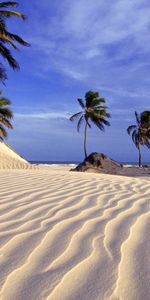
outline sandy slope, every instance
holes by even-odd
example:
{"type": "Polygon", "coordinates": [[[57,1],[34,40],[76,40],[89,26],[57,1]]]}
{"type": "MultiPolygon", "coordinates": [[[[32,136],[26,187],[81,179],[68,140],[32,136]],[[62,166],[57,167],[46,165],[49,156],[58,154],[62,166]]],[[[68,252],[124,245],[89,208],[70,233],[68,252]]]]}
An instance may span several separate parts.
{"type": "Polygon", "coordinates": [[[48,168],[43,167],[38,170],[0,170],[0,177],[0,206],[1,210],[0,217],[0,242],[1,246],[0,259],[0,299],[7,300],[100,300],[106,299],[115,300],[148,300],[150,292],[149,282],[150,278],[150,242],[149,238],[150,220],[150,178],[136,178],[97,174],[68,172],[68,167],[53,166],[48,168]]]}
{"type": "Polygon", "coordinates": [[[0,169],[26,169],[30,168],[31,169],[36,167],[34,166],[29,163],[16,152],[8,145],[1,141],[0,142],[0,169]]]}

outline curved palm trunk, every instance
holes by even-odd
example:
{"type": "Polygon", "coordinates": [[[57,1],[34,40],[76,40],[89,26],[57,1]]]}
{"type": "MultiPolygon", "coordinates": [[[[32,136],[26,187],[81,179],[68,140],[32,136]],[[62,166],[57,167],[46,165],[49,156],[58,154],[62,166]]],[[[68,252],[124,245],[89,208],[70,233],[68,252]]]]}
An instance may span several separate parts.
{"type": "Polygon", "coordinates": [[[85,158],[87,158],[86,144],[87,136],[87,127],[88,125],[86,121],[86,123],[84,133],[84,148],[85,158]]]}
{"type": "Polygon", "coordinates": [[[140,146],[138,146],[139,158],[139,168],[141,165],[141,153],[140,146]]]}

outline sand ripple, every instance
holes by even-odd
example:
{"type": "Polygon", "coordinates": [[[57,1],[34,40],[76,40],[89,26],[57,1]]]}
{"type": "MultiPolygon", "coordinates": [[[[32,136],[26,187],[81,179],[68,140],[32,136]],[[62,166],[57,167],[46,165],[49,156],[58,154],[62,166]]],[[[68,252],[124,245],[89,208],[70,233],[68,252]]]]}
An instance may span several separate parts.
{"type": "Polygon", "coordinates": [[[150,248],[149,232],[150,224],[150,178],[134,178],[106,175],[75,173],[68,172],[68,168],[51,167],[34,170],[1,170],[0,183],[1,187],[0,198],[1,207],[0,222],[0,244],[1,248],[0,257],[0,299],[5,300],[105,300],[134,300],[149,299],[150,262],[149,258],[150,248]]]}

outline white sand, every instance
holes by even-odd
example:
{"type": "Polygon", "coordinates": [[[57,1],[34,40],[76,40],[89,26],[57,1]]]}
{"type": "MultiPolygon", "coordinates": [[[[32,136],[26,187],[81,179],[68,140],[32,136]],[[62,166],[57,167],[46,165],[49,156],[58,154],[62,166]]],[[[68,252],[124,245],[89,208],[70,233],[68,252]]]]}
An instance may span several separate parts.
{"type": "Polygon", "coordinates": [[[0,141],[0,169],[22,169],[35,168],[35,166],[33,166],[29,163],[16,152],[8,145],[3,142],[0,141]]]}
{"type": "Polygon", "coordinates": [[[5,300],[106,300],[148,300],[150,293],[150,233],[150,177],[135,178],[122,176],[69,172],[70,167],[58,166],[45,167],[35,170],[0,170],[0,206],[1,210],[0,217],[0,299],[5,300]]]}

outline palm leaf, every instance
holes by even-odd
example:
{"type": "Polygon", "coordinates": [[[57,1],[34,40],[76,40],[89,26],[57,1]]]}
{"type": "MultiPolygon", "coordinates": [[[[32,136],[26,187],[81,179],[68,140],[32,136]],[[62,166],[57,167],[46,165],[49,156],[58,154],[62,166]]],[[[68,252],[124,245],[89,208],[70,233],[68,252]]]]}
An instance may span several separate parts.
{"type": "Polygon", "coordinates": [[[132,131],[132,130],[136,128],[136,125],[130,125],[127,129],[128,134],[130,135],[132,131]]]}
{"type": "Polygon", "coordinates": [[[18,6],[18,2],[8,1],[6,2],[1,2],[0,4],[0,8],[4,8],[10,6],[14,7],[18,6]]]}
{"type": "Polygon", "coordinates": [[[95,125],[102,131],[106,130],[105,129],[103,125],[99,120],[93,120],[95,119],[92,120],[95,125]]]}
{"type": "Polygon", "coordinates": [[[4,82],[7,78],[6,72],[2,64],[0,62],[0,79],[4,84],[4,82]]]}
{"type": "Polygon", "coordinates": [[[7,128],[11,128],[12,130],[13,126],[12,125],[7,118],[3,117],[0,116],[0,123],[7,127],[7,128]]]}
{"type": "Polygon", "coordinates": [[[0,16],[0,32],[3,33],[6,31],[6,25],[4,20],[5,19],[0,16]]]}
{"type": "Polygon", "coordinates": [[[7,133],[3,126],[0,124],[0,138],[2,141],[4,137],[5,139],[7,137],[7,133]]]}
{"type": "Polygon", "coordinates": [[[84,109],[85,107],[84,103],[82,99],[78,98],[77,100],[82,108],[84,109]]]}
{"type": "MultiPolygon", "coordinates": [[[[0,107],[8,105],[12,104],[11,103],[7,98],[3,97],[1,97],[0,100],[0,107]]],[[[1,93],[0,92],[0,94],[1,94],[1,93]]]]}
{"type": "Polygon", "coordinates": [[[14,48],[15,49],[17,50],[17,47],[16,46],[8,35],[6,35],[3,33],[1,34],[0,32],[0,40],[4,43],[10,43],[14,48]]]}
{"type": "Polygon", "coordinates": [[[140,125],[140,117],[136,111],[135,110],[135,114],[136,120],[138,125],[140,125]]]}
{"type": "Polygon", "coordinates": [[[79,112],[73,115],[68,119],[71,121],[73,121],[77,118],[83,113],[81,112],[79,112]]]}
{"type": "Polygon", "coordinates": [[[31,45],[28,43],[20,37],[18,35],[7,32],[7,34],[11,39],[16,41],[20,44],[24,46],[30,47],[29,46],[31,45]]]}
{"type": "Polygon", "coordinates": [[[6,108],[0,108],[0,116],[2,116],[6,117],[10,119],[13,118],[13,114],[11,110],[6,108]]]}
{"type": "Polygon", "coordinates": [[[148,139],[145,141],[145,145],[146,145],[149,150],[150,148],[150,143],[148,139]]]}
{"type": "Polygon", "coordinates": [[[17,17],[21,17],[24,21],[26,18],[27,17],[23,14],[19,12],[13,11],[4,10],[0,10],[0,12],[1,16],[6,17],[8,18],[13,16],[17,17]]]}
{"type": "Polygon", "coordinates": [[[1,42],[0,45],[0,53],[8,62],[10,66],[14,69],[18,69],[20,68],[18,63],[17,62],[13,57],[11,54],[11,53],[4,45],[3,46],[1,42]]]}
{"type": "Polygon", "coordinates": [[[79,120],[77,126],[77,130],[79,133],[80,128],[84,118],[83,115],[82,115],[79,120]]]}
{"type": "Polygon", "coordinates": [[[110,125],[109,121],[108,121],[104,119],[102,119],[101,122],[108,126],[110,126],[110,125]]]}

